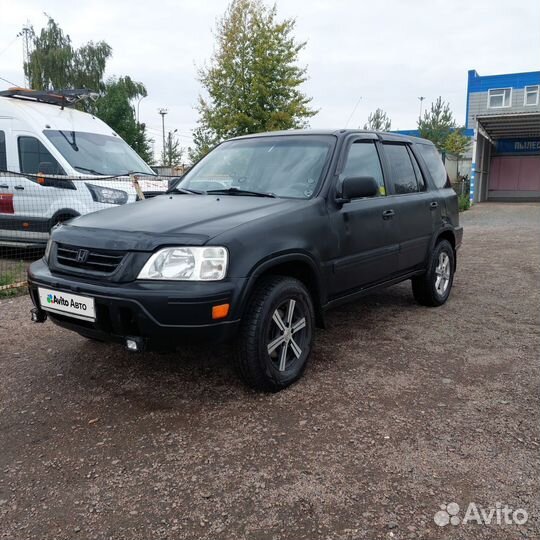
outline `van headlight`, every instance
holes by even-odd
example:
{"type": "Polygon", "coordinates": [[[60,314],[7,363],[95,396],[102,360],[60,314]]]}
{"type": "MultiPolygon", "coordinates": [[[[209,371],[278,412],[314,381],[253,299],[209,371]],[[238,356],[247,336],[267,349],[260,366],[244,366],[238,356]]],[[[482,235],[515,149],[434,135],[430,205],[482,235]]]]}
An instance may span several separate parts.
{"type": "Polygon", "coordinates": [[[218,281],[224,279],[227,270],[228,260],[228,252],[226,247],[174,247],[164,248],[154,253],[146,263],[138,275],[138,279],[165,280],[208,281],[218,281]]]}
{"type": "Polygon", "coordinates": [[[126,203],[128,199],[128,194],[124,191],[107,187],[86,183],[94,201],[96,202],[121,205],[126,203]]]}

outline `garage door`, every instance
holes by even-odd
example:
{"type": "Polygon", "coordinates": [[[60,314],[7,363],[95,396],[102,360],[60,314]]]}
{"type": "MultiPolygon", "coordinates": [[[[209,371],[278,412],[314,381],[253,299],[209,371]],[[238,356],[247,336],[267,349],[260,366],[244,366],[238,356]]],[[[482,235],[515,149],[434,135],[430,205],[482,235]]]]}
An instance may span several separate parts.
{"type": "Polygon", "coordinates": [[[499,198],[540,199],[540,156],[498,156],[492,158],[489,174],[489,189],[488,198],[499,198]]]}

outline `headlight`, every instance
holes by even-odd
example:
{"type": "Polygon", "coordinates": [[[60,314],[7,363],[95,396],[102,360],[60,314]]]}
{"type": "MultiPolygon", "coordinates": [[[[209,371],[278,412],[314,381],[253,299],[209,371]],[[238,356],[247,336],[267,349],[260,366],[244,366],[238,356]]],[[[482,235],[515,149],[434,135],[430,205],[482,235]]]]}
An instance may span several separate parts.
{"type": "Polygon", "coordinates": [[[121,205],[126,203],[128,199],[128,195],[127,192],[120,190],[86,183],[94,201],[97,202],[104,203],[121,205]]]}
{"type": "Polygon", "coordinates": [[[228,250],[224,247],[172,247],[162,249],[152,255],[138,275],[138,279],[171,280],[207,281],[218,281],[224,279],[227,270],[228,260],[228,250]]]}

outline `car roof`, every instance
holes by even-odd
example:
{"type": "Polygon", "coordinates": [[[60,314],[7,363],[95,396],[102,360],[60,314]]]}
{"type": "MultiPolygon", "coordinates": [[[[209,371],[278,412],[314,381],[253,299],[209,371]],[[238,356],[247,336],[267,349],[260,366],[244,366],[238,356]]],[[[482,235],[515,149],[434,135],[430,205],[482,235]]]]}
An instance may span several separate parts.
{"type": "Polygon", "coordinates": [[[33,129],[39,132],[45,129],[61,130],[66,131],[82,131],[102,134],[107,135],[114,135],[113,130],[102,121],[93,115],[68,107],[62,107],[56,105],[11,97],[0,96],[0,116],[5,117],[18,119],[24,122],[33,129]]]}
{"type": "Polygon", "coordinates": [[[266,132],[243,135],[228,140],[238,140],[252,138],[256,138],[276,136],[301,136],[305,135],[316,136],[326,136],[330,135],[338,138],[342,138],[349,135],[360,134],[369,134],[376,135],[379,140],[391,142],[407,142],[417,144],[422,144],[433,145],[431,141],[417,137],[387,132],[369,130],[353,129],[295,129],[287,130],[266,132]]]}

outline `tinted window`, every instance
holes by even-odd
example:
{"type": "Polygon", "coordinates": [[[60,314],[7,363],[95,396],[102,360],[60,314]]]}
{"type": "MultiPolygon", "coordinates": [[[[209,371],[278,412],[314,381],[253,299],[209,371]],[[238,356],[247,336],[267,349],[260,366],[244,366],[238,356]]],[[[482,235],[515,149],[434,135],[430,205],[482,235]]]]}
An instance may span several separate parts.
{"type": "Polygon", "coordinates": [[[0,170],[7,170],[6,145],[5,138],[5,133],[2,131],[0,131],[0,170]]]}
{"type": "Polygon", "coordinates": [[[410,150],[410,155],[417,180],[418,186],[420,191],[424,191],[426,188],[425,180],[424,179],[418,164],[416,158],[412,152],[410,150]]]}
{"type": "Polygon", "coordinates": [[[393,188],[393,193],[398,194],[413,193],[419,191],[415,172],[410,158],[408,148],[404,145],[393,145],[387,144],[384,146],[386,155],[390,168],[390,183],[393,188]]]}
{"type": "Polygon", "coordinates": [[[447,172],[436,149],[433,145],[419,144],[414,147],[420,152],[420,153],[426,165],[437,188],[443,188],[449,185],[447,172]]]}
{"type": "Polygon", "coordinates": [[[385,194],[384,182],[382,170],[377,150],[373,142],[356,142],[351,145],[344,168],[342,175],[346,177],[371,176],[378,182],[380,194],[385,194]]]}
{"type": "Polygon", "coordinates": [[[43,173],[61,175],[65,174],[56,160],[39,140],[34,137],[23,136],[18,138],[18,143],[20,170],[23,173],[36,174],[40,172],[43,173]]]}

